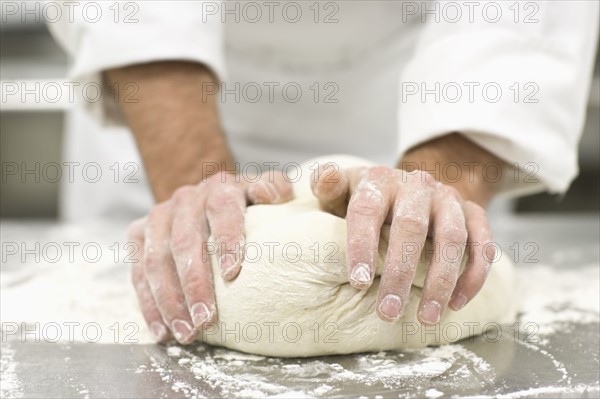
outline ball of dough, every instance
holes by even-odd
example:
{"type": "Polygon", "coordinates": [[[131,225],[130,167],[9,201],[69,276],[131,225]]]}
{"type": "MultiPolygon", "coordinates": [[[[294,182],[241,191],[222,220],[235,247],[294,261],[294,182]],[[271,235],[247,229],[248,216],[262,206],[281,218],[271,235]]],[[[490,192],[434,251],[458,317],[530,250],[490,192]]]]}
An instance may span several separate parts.
{"type": "MultiPolygon", "coordinates": [[[[411,349],[454,342],[513,321],[515,317],[515,302],[511,293],[514,285],[513,266],[504,254],[493,264],[486,282],[479,294],[459,313],[448,309],[437,326],[424,326],[417,321],[416,314],[423,284],[431,254],[431,247],[425,247],[403,316],[395,322],[381,321],[375,311],[379,281],[389,235],[389,227],[382,228],[376,277],[372,285],[368,290],[357,290],[349,284],[346,263],[346,220],[320,210],[308,184],[312,161],[304,165],[302,178],[295,186],[296,199],[286,204],[249,206],[246,215],[246,236],[245,257],[241,271],[235,280],[226,283],[221,277],[217,259],[213,256],[214,285],[218,312],[218,322],[200,332],[200,339],[211,344],[255,354],[284,357],[301,357],[375,351],[411,349]]],[[[331,157],[327,159],[345,167],[368,163],[354,158],[331,157]]]]}

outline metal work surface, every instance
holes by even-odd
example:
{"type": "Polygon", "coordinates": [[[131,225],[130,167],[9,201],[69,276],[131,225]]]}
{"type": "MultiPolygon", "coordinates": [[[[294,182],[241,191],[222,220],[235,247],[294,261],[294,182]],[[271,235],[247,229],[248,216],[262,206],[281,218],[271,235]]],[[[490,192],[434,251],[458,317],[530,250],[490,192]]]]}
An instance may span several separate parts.
{"type": "MultiPolygon", "coordinates": [[[[453,345],[399,353],[379,353],[304,359],[278,359],[247,355],[199,344],[188,347],[141,344],[36,341],[19,333],[6,334],[5,324],[12,321],[2,316],[4,332],[2,342],[2,397],[122,398],[175,397],[256,397],[260,396],[317,397],[361,396],[406,397],[496,396],[509,397],[599,397],[599,334],[598,311],[578,308],[577,291],[595,301],[599,288],[599,220],[597,215],[586,217],[509,218],[495,222],[496,239],[508,254],[520,249],[516,262],[524,294],[536,290],[543,294],[528,298],[547,299],[543,307],[533,308],[524,296],[524,309],[517,324],[453,345]]],[[[2,242],[42,240],[47,233],[56,238],[82,234],[82,230],[51,224],[2,223],[2,242]]],[[[20,264],[19,259],[3,259],[2,276],[3,301],[5,289],[15,290],[29,279],[21,268],[36,266],[20,264]]],[[[112,268],[108,278],[115,281],[128,280],[126,267],[112,268]]],[[[117,231],[121,226],[94,228],[89,234],[99,236],[117,231]]],[[[2,304],[3,310],[10,306],[18,308],[18,303],[2,304]]],[[[32,299],[52,302],[52,297],[32,299]]]]}

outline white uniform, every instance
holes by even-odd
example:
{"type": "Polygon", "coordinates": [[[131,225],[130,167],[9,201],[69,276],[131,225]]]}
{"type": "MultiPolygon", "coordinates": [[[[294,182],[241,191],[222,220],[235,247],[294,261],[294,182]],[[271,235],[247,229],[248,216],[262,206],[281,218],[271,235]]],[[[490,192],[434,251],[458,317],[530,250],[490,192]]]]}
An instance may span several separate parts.
{"type": "MultiPolygon", "coordinates": [[[[73,22],[49,23],[52,32],[74,57],[72,78],[84,82],[101,82],[100,72],[113,67],[162,60],[189,60],[207,64],[223,82],[220,93],[222,121],[237,159],[243,167],[245,162],[301,162],[307,158],[330,153],[348,153],[392,166],[406,150],[429,139],[456,131],[525,171],[503,174],[504,190],[513,194],[544,189],[563,193],[577,173],[577,144],[582,130],[598,34],[598,1],[496,2],[417,2],[399,1],[295,2],[147,1],[120,3],[118,15],[113,2],[95,2],[101,6],[101,18],[94,22],[97,12],[74,12],[73,22]]],[[[122,132],[124,128],[111,97],[105,94],[100,102],[84,104],[89,113],[75,110],[71,116],[67,159],[100,160],[108,167],[118,161],[123,175],[136,169],[126,162],[140,162],[131,136],[122,132]],[[98,119],[121,127],[101,128],[98,119]]],[[[63,214],[68,217],[101,216],[128,207],[142,214],[152,203],[145,184],[124,184],[121,177],[118,189],[112,180],[104,184],[64,187],[63,214]]],[[[144,181],[141,170],[134,175],[144,181]]],[[[492,179],[497,171],[489,170],[492,179]]]]}

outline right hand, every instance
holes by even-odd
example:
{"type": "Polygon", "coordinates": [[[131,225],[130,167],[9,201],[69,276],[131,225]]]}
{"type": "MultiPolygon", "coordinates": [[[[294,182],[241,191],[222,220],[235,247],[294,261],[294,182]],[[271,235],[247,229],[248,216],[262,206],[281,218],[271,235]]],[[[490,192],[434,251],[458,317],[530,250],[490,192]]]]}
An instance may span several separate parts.
{"type": "Polygon", "coordinates": [[[136,245],[137,249],[133,255],[132,279],[144,318],[158,341],[165,342],[173,337],[182,344],[188,344],[194,341],[198,331],[201,327],[216,320],[216,308],[210,259],[204,252],[210,235],[218,246],[216,258],[220,260],[221,274],[225,280],[233,280],[240,271],[245,241],[244,216],[248,204],[281,203],[293,198],[292,184],[279,173],[265,173],[253,182],[245,182],[242,176],[224,173],[219,173],[196,185],[183,186],[176,190],[170,199],[154,206],[147,216],[130,224],[128,231],[128,240],[136,245]]]}

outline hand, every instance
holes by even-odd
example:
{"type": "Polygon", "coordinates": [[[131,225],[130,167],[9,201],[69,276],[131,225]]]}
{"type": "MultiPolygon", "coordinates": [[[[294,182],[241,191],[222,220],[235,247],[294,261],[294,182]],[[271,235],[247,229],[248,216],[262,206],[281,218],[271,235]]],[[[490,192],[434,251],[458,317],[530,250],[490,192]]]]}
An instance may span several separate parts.
{"type": "Polygon", "coordinates": [[[290,200],[293,196],[292,185],[279,174],[263,174],[257,182],[247,183],[238,175],[221,173],[212,176],[198,185],[180,187],[169,200],[156,205],[147,216],[132,223],[128,231],[129,240],[137,245],[138,250],[133,255],[132,279],[145,320],[158,341],[164,342],[173,337],[182,344],[192,343],[200,326],[216,321],[216,312],[211,264],[204,251],[209,235],[213,237],[218,247],[217,257],[220,261],[222,277],[227,280],[233,280],[240,271],[245,240],[244,227],[244,215],[247,204],[278,203],[290,200]]]}
{"type": "Polygon", "coordinates": [[[385,321],[395,321],[400,317],[407,302],[421,252],[427,236],[433,237],[435,251],[426,277],[418,312],[418,319],[425,324],[436,324],[448,305],[455,310],[459,310],[479,292],[485,280],[495,252],[494,246],[488,245],[485,255],[482,250],[492,239],[485,210],[474,202],[463,200],[457,190],[436,180],[428,172],[416,171],[411,172],[385,167],[368,167],[340,170],[335,170],[326,164],[311,179],[313,192],[318,198],[323,209],[347,219],[347,262],[350,283],[356,288],[365,289],[372,284],[377,260],[380,231],[384,223],[391,224],[389,243],[382,273],[377,304],[377,314],[385,321]],[[464,271],[459,278],[459,270],[467,246],[469,258],[464,271]]]}

